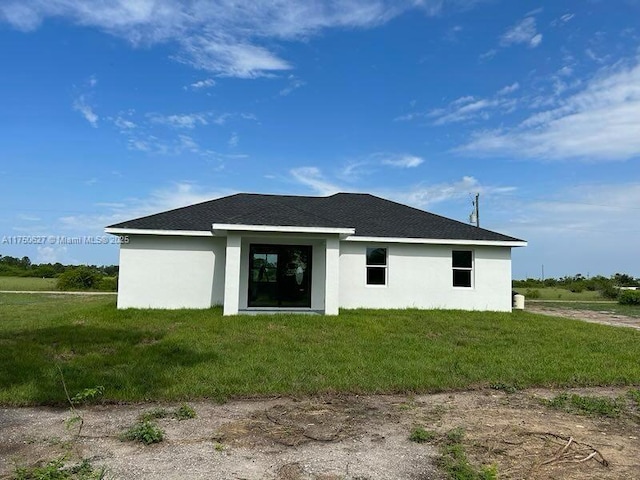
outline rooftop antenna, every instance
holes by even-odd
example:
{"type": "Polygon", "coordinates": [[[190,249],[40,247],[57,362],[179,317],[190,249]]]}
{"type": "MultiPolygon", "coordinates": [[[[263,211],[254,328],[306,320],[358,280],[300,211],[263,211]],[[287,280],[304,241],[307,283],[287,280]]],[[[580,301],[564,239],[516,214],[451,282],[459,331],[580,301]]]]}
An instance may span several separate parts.
{"type": "Polygon", "coordinates": [[[476,193],[475,198],[476,199],[472,201],[472,205],[474,208],[469,217],[469,221],[471,224],[475,224],[476,228],[480,226],[479,219],[479,193],[476,193]]]}

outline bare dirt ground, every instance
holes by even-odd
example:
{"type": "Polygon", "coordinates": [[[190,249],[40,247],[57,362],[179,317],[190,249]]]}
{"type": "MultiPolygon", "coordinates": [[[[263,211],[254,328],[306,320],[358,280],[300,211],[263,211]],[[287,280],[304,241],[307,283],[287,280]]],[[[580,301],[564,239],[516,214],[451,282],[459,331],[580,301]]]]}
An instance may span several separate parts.
{"type": "Polygon", "coordinates": [[[640,330],[640,318],[616,314],[612,312],[602,311],[581,310],[566,308],[558,308],[546,306],[544,303],[535,303],[531,302],[526,305],[526,310],[534,313],[582,320],[587,322],[604,324],[614,326],[621,326],[633,328],[640,330]]]}
{"type": "MultiPolygon", "coordinates": [[[[210,402],[192,402],[198,418],[181,421],[169,418],[157,420],[167,435],[162,443],[151,445],[122,441],[117,437],[135,422],[140,414],[158,407],[172,408],[178,406],[156,404],[95,406],[82,409],[84,424],[81,436],[75,440],[64,424],[70,416],[69,410],[44,408],[5,408],[0,411],[0,478],[9,478],[17,465],[31,465],[67,454],[73,459],[89,458],[95,466],[107,466],[109,479],[278,479],[282,480],[379,479],[442,479],[445,475],[435,466],[440,454],[437,442],[417,444],[408,439],[411,430],[418,425],[442,435],[458,427],[465,429],[464,446],[473,465],[497,465],[500,479],[640,479],[640,420],[636,414],[613,419],[581,416],[554,410],[542,404],[541,399],[554,397],[560,391],[530,390],[507,394],[501,391],[483,390],[469,392],[413,396],[330,396],[299,399],[285,398],[234,401],[221,405],[210,402]]],[[[626,393],[627,389],[599,389],[579,389],[581,394],[617,397],[626,393]]]]}

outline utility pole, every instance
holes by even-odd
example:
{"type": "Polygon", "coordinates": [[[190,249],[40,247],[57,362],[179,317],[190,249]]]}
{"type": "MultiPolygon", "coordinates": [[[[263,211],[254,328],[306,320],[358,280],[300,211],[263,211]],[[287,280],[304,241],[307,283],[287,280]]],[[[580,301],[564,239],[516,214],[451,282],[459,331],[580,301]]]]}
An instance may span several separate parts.
{"type": "Polygon", "coordinates": [[[479,217],[479,193],[476,193],[474,202],[473,200],[472,202],[472,206],[473,204],[474,209],[470,215],[469,219],[470,223],[475,224],[476,228],[480,226],[479,217]]]}

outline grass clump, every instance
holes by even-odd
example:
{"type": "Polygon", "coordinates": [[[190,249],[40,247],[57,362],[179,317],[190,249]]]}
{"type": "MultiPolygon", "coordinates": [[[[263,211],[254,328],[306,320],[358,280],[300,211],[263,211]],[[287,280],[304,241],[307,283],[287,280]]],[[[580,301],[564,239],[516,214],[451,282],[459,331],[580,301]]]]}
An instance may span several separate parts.
{"type": "Polygon", "coordinates": [[[196,418],[197,414],[195,410],[192,407],[185,403],[173,411],[160,407],[152,409],[144,413],[139,416],[139,421],[143,422],[157,420],[155,419],[173,418],[180,421],[190,419],[196,418]]]}
{"type": "Polygon", "coordinates": [[[197,414],[193,408],[187,404],[182,404],[174,413],[174,417],[179,421],[191,419],[196,418],[197,414]]]}
{"type": "Polygon", "coordinates": [[[618,399],[614,399],[606,397],[586,396],[575,394],[571,394],[563,393],[544,403],[553,408],[579,414],[586,415],[601,416],[613,418],[620,416],[625,407],[624,402],[618,399]]]}
{"type": "Polygon", "coordinates": [[[155,408],[143,413],[139,417],[140,422],[149,422],[156,419],[161,419],[169,417],[171,414],[167,409],[163,408],[155,408]]]}
{"type": "Polygon", "coordinates": [[[517,384],[513,384],[509,383],[509,384],[498,382],[500,383],[494,383],[490,384],[490,388],[494,390],[498,390],[503,391],[508,394],[515,393],[519,390],[517,384]]]}
{"type": "Polygon", "coordinates": [[[448,432],[444,437],[441,452],[442,455],[438,462],[440,466],[451,480],[497,480],[497,471],[495,466],[484,466],[479,469],[473,466],[469,461],[463,444],[464,432],[461,428],[457,428],[448,432]]]}
{"type": "Polygon", "coordinates": [[[637,407],[640,407],[640,389],[630,389],[628,393],[628,397],[635,403],[637,407]]]}
{"type": "Polygon", "coordinates": [[[430,442],[434,440],[437,436],[436,432],[425,430],[423,427],[419,426],[413,429],[410,434],[409,440],[413,442],[420,443],[430,442]]]}
{"type": "Polygon", "coordinates": [[[68,467],[65,463],[65,457],[61,457],[50,461],[44,465],[40,466],[22,467],[16,468],[12,477],[9,477],[13,480],[102,480],[106,478],[106,467],[95,468],[88,459],[84,459],[79,463],[68,467]]]}
{"type": "Polygon", "coordinates": [[[161,442],[164,438],[164,431],[152,421],[148,420],[144,420],[138,422],[121,435],[121,440],[137,441],[147,445],[161,442]]]}

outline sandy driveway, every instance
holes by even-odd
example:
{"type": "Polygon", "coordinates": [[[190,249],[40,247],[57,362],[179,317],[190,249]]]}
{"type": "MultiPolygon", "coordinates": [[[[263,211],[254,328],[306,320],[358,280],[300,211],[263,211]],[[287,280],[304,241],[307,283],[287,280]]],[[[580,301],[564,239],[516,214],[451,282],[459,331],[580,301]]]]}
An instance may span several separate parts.
{"type": "Polygon", "coordinates": [[[615,326],[621,326],[633,328],[640,330],[640,318],[616,314],[612,312],[602,311],[581,310],[565,308],[550,307],[541,302],[529,302],[526,307],[527,311],[546,315],[577,319],[589,322],[615,326]]]}
{"type": "MultiPolygon", "coordinates": [[[[198,417],[190,420],[161,419],[157,421],[167,433],[165,441],[151,446],[118,440],[118,435],[133,423],[140,414],[159,405],[97,406],[84,409],[85,426],[81,437],[74,442],[63,424],[69,416],[68,410],[43,408],[5,408],[0,411],[0,478],[8,478],[16,465],[29,465],[68,453],[74,458],[89,458],[94,465],[106,465],[111,479],[274,479],[291,480],[314,479],[440,479],[444,476],[434,465],[440,453],[437,444],[411,442],[407,437],[416,424],[442,435],[459,426],[465,430],[464,444],[474,465],[496,465],[501,478],[531,478],[606,479],[637,478],[640,471],[639,419],[630,417],[611,419],[585,417],[557,411],[543,405],[540,400],[560,393],[546,390],[531,390],[508,394],[501,391],[482,391],[414,396],[333,396],[300,399],[284,398],[236,401],[221,405],[208,402],[193,402],[198,417]]],[[[626,394],[626,389],[597,389],[580,392],[617,397],[626,394]]]]}

